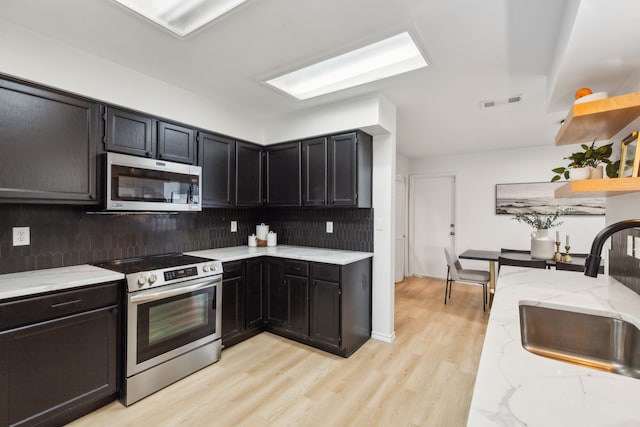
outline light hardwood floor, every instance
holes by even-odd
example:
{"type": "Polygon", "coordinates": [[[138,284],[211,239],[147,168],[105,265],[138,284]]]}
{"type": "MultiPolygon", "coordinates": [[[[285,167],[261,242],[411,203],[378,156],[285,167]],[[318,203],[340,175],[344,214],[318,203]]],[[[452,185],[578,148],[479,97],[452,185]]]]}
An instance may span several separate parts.
{"type": "Polygon", "coordinates": [[[454,284],[452,297],[445,307],[443,303],[444,282],[440,279],[408,278],[396,285],[395,327],[397,338],[392,344],[370,340],[347,360],[267,333],[263,333],[224,351],[220,361],[126,408],[116,401],[72,423],[74,427],[162,426],[465,426],[488,317],[482,310],[481,287],[454,284]]]}

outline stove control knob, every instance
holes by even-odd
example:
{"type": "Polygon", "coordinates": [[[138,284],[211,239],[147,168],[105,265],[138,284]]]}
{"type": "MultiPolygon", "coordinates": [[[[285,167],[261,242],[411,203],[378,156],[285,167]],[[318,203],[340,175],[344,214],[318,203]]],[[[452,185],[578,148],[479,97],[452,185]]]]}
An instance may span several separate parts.
{"type": "Polygon", "coordinates": [[[137,284],[138,283],[139,286],[143,286],[146,282],[146,278],[142,275],[138,278],[137,284]]]}
{"type": "Polygon", "coordinates": [[[210,270],[213,271],[217,271],[217,266],[215,264],[211,264],[210,266],[210,270]]]}
{"type": "Polygon", "coordinates": [[[152,274],[149,278],[149,280],[148,280],[150,284],[152,284],[156,282],[157,280],[157,276],[154,274],[152,274]]]}
{"type": "Polygon", "coordinates": [[[210,270],[210,266],[208,265],[204,265],[203,267],[203,271],[205,272],[209,272],[210,270]]]}

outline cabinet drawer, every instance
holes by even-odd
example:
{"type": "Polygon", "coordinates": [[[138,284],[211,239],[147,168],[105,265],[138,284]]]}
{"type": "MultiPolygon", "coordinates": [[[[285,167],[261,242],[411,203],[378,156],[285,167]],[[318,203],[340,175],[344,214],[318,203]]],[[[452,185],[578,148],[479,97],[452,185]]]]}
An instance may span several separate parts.
{"type": "Polygon", "coordinates": [[[323,280],[331,282],[340,282],[340,266],[338,265],[329,264],[313,263],[311,266],[311,275],[314,280],[323,280]]]}
{"type": "Polygon", "coordinates": [[[22,326],[86,311],[118,304],[118,283],[115,282],[77,290],[67,291],[0,304],[0,330],[22,326]]]}
{"type": "Polygon", "coordinates": [[[297,261],[285,260],[284,263],[284,270],[285,274],[297,275],[298,276],[308,276],[309,270],[309,266],[307,262],[301,261],[297,261]]]}
{"type": "Polygon", "coordinates": [[[231,262],[227,262],[223,264],[223,277],[224,279],[241,276],[242,274],[242,261],[235,261],[231,262]]]}

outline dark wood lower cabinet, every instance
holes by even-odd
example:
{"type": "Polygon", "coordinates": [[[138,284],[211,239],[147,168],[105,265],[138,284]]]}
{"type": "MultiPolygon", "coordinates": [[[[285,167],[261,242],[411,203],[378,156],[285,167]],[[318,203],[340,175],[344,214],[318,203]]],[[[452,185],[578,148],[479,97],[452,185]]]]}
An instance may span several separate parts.
{"type": "Polygon", "coordinates": [[[224,263],[223,268],[222,329],[222,344],[226,348],[238,343],[264,330],[263,287],[263,263],[261,258],[244,261],[236,261],[224,263]]]}
{"type": "Polygon", "coordinates": [[[0,318],[11,321],[18,316],[4,317],[19,312],[21,318],[32,317],[35,323],[23,325],[14,325],[0,333],[0,426],[62,425],[91,411],[115,399],[119,387],[117,382],[118,314],[117,300],[105,301],[106,306],[85,311],[82,305],[99,306],[98,297],[115,295],[112,289],[103,288],[93,293],[89,291],[68,292],[22,301],[0,304],[0,318]],[[54,313],[45,313],[44,305],[52,312],[64,312],[75,306],[82,310],[56,317],[54,313]]]}
{"type": "Polygon", "coordinates": [[[223,291],[223,346],[227,348],[265,330],[347,358],[369,339],[371,334],[371,258],[344,265],[337,265],[267,257],[224,263],[223,268],[224,272],[223,291]]]}

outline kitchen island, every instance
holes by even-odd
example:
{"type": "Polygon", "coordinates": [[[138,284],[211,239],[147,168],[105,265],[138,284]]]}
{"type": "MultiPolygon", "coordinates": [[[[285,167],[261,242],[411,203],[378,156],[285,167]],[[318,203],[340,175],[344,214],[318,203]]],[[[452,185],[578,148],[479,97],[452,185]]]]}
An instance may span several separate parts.
{"type": "Polygon", "coordinates": [[[482,352],[467,424],[471,427],[486,426],[640,426],[640,412],[636,403],[640,392],[640,380],[551,359],[533,354],[523,348],[521,342],[519,302],[569,308],[573,310],[619,317],[640,328],[640,296],[609,276],[602,275],[594,279],[575,272],[523,268],[503,266],[498,279],[499,290],[495,295],[482,352]]]}

